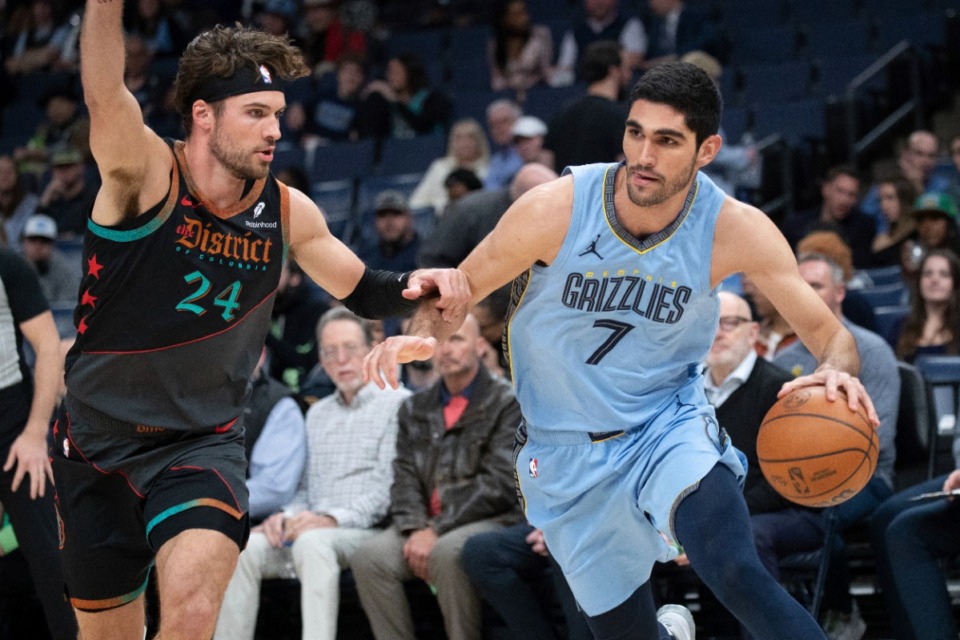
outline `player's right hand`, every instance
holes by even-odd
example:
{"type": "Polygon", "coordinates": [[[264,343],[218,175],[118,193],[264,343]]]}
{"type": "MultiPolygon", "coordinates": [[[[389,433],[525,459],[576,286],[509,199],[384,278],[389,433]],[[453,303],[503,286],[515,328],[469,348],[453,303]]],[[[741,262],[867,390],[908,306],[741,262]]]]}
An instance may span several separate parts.
{"type": "Polygon", "coordinates": [[[381,390],[388,384],[395,389],[399,387],[399,365],[416,360],[426,360],[432,357],[437,345],[437,340],[432,337],[423,337],[402,335],[390,337],[375,346],[365,358],[363,363],[364,381],[373,381],[381,390]]]}

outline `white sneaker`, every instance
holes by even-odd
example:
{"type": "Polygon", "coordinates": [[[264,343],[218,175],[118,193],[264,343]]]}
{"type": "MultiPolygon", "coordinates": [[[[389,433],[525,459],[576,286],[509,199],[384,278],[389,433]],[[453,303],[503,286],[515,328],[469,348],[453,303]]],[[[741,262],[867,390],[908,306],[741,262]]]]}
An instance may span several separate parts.
{"type": "Polygon", "coordinates": [[[679,605],[669,604],[661,607],[657,613],[657,619],[676,640],[695,640],[696,634],[696,629],[692,614],[686,607],[679,605]]]}
{"type": "Polygon", "coordinates": [[[833,611],[828,611],[823,627],[827,637],[831,640],[861,640],[865,634],[867,625],[861,615],[858,607],[855,600],[850,614],[843,614],[833,611]]]}

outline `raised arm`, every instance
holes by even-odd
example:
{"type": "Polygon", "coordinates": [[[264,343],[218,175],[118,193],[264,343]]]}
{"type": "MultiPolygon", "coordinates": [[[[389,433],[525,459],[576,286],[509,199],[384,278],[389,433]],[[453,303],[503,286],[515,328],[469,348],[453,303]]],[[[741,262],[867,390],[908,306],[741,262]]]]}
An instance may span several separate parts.
{"type": "Polygon", "coordinates": [[[145,126],[139,104],[123,83],[125,52],[122,30],[123,0],[87,0],[80,41],[81,59],[81,77],[85,100],[90,116],[90,141],[91,151],[98,165],[103,184],[93,215],[95,222],[109,225],[141,212],[164,196],[170,183],[162,178],[169,173],[173,159],[162,140],[145,126]],[[149,192],[142,188],[149,183],[149,192]]]}

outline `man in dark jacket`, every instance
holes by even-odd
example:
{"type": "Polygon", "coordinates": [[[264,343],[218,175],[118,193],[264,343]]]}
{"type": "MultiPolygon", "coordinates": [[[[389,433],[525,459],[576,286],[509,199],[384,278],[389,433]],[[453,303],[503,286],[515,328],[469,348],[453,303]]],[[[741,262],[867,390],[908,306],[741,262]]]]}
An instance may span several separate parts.
{"type": "Polygon", "coordinates": [[[513,478],[512,444],[521,413],[510,383],[492,376],[481,364],[483,341],[476,319],[469,315],[461,328],[437,347],[435,362],[442,377],[438,383],[406,400],[399,412],[399,430],[391,498],[392,526],[364,543],[355,553],[351,564],[361,601],[377,640],[414,640],[414,626],[402,582],[417,577],[429,583],[436,593],[449,640],[479,640],[481,636],[481,600],[461,566],[460,557],[464,541],[476,534],[519,522],[520,514],[513,478]]]}

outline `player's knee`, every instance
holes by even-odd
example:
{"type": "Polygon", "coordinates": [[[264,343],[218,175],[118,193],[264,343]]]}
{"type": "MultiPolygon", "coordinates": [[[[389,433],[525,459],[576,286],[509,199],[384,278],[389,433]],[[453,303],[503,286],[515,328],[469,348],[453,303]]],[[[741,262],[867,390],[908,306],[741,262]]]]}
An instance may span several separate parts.
{"type": "Polygon", "coordinates": [[[220,600],[203,593],[192,593],[183,595],[172,602],[168,600],[166,607],[161,599],[160,628],[159,637],[166,639],[193,638],[209,637],[213,633],[220,605],[220,600]]]}

